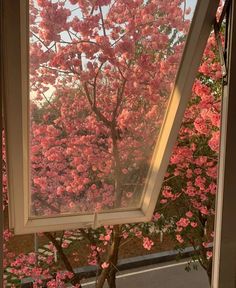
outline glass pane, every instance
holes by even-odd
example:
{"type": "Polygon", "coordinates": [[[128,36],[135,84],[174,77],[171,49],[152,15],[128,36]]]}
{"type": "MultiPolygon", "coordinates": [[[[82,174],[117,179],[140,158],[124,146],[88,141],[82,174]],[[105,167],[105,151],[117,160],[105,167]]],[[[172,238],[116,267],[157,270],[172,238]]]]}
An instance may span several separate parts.
{"type": "Polygon", "coordinates": [[[197,1],[117,0],[103,0],[95,1],[77,0],[60,1],[52,0],[30,0],[29,10],[30,20],[29,50],[30,108],[31,134],[30,144],[31,162],[31,217],[54,215],[101,212],[113,209],[138,209],[142,200],[142,193],[154,148],[165,114],[180,62],[194,10],[197,1]]]}

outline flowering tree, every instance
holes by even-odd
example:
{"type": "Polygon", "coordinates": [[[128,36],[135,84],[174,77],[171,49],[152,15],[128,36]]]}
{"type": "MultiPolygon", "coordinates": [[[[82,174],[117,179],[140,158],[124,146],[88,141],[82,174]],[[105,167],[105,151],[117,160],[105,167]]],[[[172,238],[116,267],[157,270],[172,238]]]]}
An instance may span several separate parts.
{"type": "Polygon", "coordinates": [[[190,246],[194,247],[195,251],[194,259],[199,261],[200,265],[206,270],[211,282],[212,258],[212,244],[214,236],[213,228],[214,224],[217,171],[219,143],[220,133],[219,135],[222,86],[221,75],[221,67],[219,63],[218,55],[214,35],[211,35],[209,39],[199,71],[199,75],[194,84],[188,109],[186,110],[176,146],[173,152],[167,174],[166,182],[163,187],[160,203],[159,212],[163,211],[164,218],[168,221],[167,228],[172,235],[178,242],[177,248],[182,249],[183,247],[190,246]]]}
{"type": "Polygon", "coordinates": [[[163,1],[65,1],[31,1],[30,50],[30,66],[32,133],[32,213],[36,215],[55,214],[68,212],[92,212],[112,208],[138,207],[143,184],[149,167],[149,163],[159,130],[161,126],[184,46],[186,35],[191,21],[184,18],[183,1],[173,1],[167,11],[163,1]],[[53,91],[50,100],[48,94],[53,91]]]}
{"type": "MultiPolygon", "coordinates": [[[[184,0],[173,0],[167,6],[164,0],[136,0],[132,1],[120,0],[98,0],[94,1],[80,0],[57,1],[51,0],[30,0],[30,96],[31,130],[32,208],[33,216],[56,215],[66,213],[92,213],[112,209],[124,209],[128,207],[138,207],[156,139],[162,123],[181,57],[190,23],[190,9],[184,0]]],[[[209,275],[212,253],[209,244],[213,236],[212,231],[216,185],[217,150],[219,137],[220,85],[213,81],[221,78],[220,67],[215,52],[216,48],[213,37],[210,37],[200,71],[200,75],[193,88],[193,93],[166,176],[160,201],[151,223],[136,225],[119,225],[96,229],[80,229],[80,233],[90,242],[91,253],[88,257],[89,264],[97,264],[101,269],[96,288],[103,287],[106,279],[110,287],[115,287],[115,279],[120,242],[129,237],[137,237],[142,239],[144,248],[150,250],[154,244],[152,239],[159,230],[167,231],[176,238],[177,248],[182,248],[189,244],[197,250],[195,255],[209,275]]],[[[6,249],[7,258],[5,265],[10,267],[9,273],[16,275],[18,279],[27,276],[35,278],[35,287],[41,287],[43,279],[48,279],[46,287],[62,287],[68,282],[80,288],[80,276],[75,274],[65,252],[67,233],[63,233],[60,242],[53,233],[45,233],[51,244],[51,249],[57,250],[67,272],[58,272],[52,256],[40,261],[35,254],[21,255],[16,258],[6,249]]],[[[5,235],[6,241],[12,234],[6,230],[5,235]]]]}

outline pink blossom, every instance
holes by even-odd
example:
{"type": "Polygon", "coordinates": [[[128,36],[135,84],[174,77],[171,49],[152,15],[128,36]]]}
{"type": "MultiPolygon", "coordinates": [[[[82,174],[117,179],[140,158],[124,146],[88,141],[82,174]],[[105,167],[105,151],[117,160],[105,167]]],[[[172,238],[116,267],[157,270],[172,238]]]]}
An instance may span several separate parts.
{"type": "Polygon", "coordinates": [[[161,215],[160,214],[156,212],[157,213],[153,214],[152,220],[155,221],[159,220],[161,217],[161,215]]]}
{"type": "Polygon", "coordinates": [[[187,218],[183,218],[183,217],[178,221],[177,220],[176,225],[181,227],[185,227],[184,228],[188,226],[190,224],[190,220],[187,218]]]}
{"type": "Polygon", "coordinates": [[[208,215],[209,213],[209,212],[206,206],[202,206],[200,209],[200,212],[204,215],[208,215]]]}
{"type": "Polygon", "coordinates": [[[210,243],[206,242],[202,242],[202,246],[205,248],[208,248],[210,243]]]}
{"type": "Polygon", "coordinates": [[[182,244],[184,241],[181,235],[179,234],[177,234],[176,237],[177,241],[182,244]]]}
{"type": "Polygon", "coordinates": [[[125,233],[124,231],[122,235],[124,239],[128,238],[129,234],[129,233],[125,231],[125,233]]]}
{"type": "Polygon", "coordinates": [[[152,250],[151,249],[154,244],[154,242],[150,239],[147,237],[143,237],[143,247],[148,250],[152,250]]]}
{"type": "Polygon", "coordinates": [[[206,253],[208,261],[210,259],[211,259],[213,255],[212,251],[207,251],[206,253]]]}
{"type": "Polygon", "coordinates": [[[111,265],[107,262],[103,262],[101,265],[102,269],[106,269],[111,265]]]}
{"type": "Polygon", "coordinates": [[[196,228],[198,226],[197,222],[192,222],[190,223],[191,227],[196,228]]]}
{"type": "Polygon", "coordinates": [[[193,217],[193,213],[191,211],[187,211],[189,212],[186,212],[186,216],[189,218],[192,218],[193,217]]]}
{"type": "Polygon", "coordinates": [[[110,241],[111,237],[110,235],[107,235],[103,238],[107,241],[110,241]]]}
{"type": "Polygon", "coordinates": [[[208,144],[211,149],[216,152],[218,152],[219,149],[219,145],[220,133],[218,130],[217,132],[213,132],[212,134],[212,138],[208,141],[208,144]]]}

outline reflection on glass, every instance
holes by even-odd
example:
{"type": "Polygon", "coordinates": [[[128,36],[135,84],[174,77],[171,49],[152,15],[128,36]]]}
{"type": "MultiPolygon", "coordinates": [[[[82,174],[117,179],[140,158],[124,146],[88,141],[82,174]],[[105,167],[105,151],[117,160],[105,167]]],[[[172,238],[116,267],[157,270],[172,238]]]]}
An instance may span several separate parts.
{"type": "Polygon", "coordinates": [[[30,66],[29,71],[30,79],[31,159],[31,217],[62,214],[91,213],[115,209],[139,208],[142,197],[142,192],[156,140],[162,124],[181,58],[196,1],[166,0],[127,0],[101,0],[97,1],[79,0],[58,1],[52,0],[31,0],[29,5],[30,21],[30,66]]]}

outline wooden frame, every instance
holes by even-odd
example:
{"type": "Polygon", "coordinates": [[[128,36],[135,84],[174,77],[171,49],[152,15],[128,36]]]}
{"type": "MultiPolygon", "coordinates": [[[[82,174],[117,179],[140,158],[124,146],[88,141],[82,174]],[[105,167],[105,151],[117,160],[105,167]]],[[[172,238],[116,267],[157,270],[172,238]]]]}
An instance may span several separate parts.
{"type": "Polygon", "coordinates": [[[144,196],[140,209],[129,211],[106,212],[95,215],[63,215],[55,217],[37,218],[29,218],[29,176],[28,153],[29,149],[28,132],[28,95],[27,42],[27,0],[4,0],[5,17],[4,44],[5,74],[6,84],[5,111],[7,142],[8,170],[10,201],[10,217],[11,227],[14,227],[16,234],[20,234],[78,228],[82,227],[108,225],[149,221],[151,218],[156,204],[172,150],[175,143],[185,110],[197,72],[204,49],[214,21],[219,0],[199,0],[194,15],[182,59],[180,67],[162,128],[156,144],[146,185],[144,189],[144,196]]]}
{"type": "Polygon", "coordinates": [[[235,91],[236,87],[236,52],[236,1],[232,0],[230,5],[228,29],[227,30],[226,56],[228,72],[227,81],[224,86],[222,103],[221,136],[220,155],[219,159],[218,178],[218,184],[216,204],[215,231],[212,278],[212,288],[236,288],[236,231],[235,227],[236,211],[235,207],[236,201],[236,195],[235,191],[236,181],[236,165],[235,167],[236,155],[235,145],[236,141],[236,113],[235,109],[236,105],[235,91]]]}

